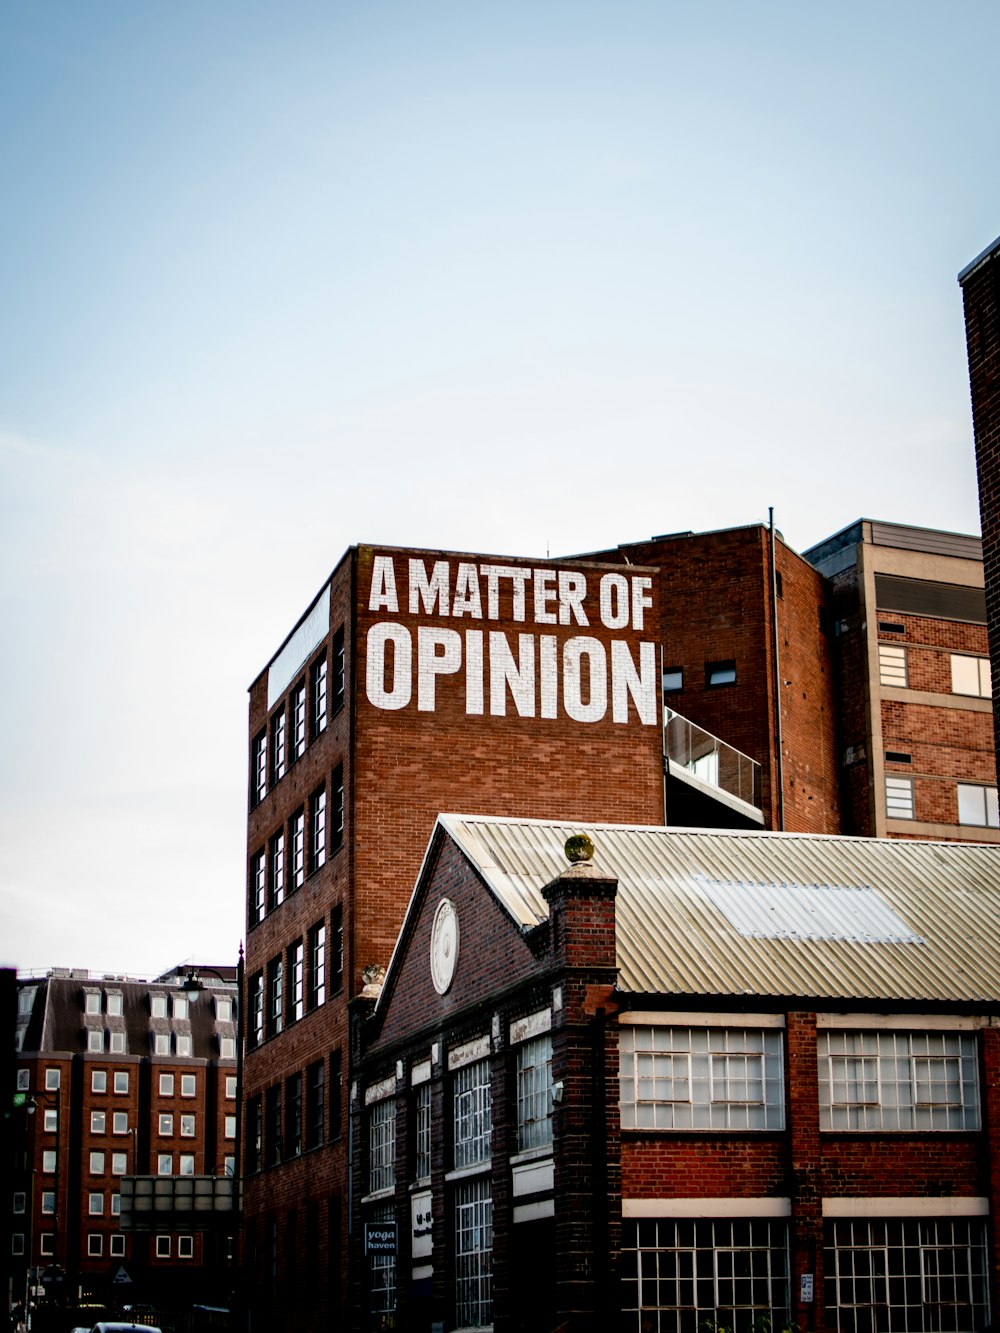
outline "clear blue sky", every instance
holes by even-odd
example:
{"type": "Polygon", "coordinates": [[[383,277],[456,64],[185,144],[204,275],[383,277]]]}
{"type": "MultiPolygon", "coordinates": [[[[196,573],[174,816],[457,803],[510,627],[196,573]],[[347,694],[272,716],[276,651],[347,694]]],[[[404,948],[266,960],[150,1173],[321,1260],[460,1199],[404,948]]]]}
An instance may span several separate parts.
{"type": "Polygon", "coordinates": [[[958,270],[1000,233],[996,1],[839,3],[459,2],[13,0],[0,15],[0,513],[5,720],[0,797],[0,962],[151,972],[186,958],[231,960],[243,933],[247,687],[349,543],[375,541],[519,554],[570,553],[668,531],[775,519],[799,550],[862,515],[966,531],[979,529],[958,270]]]}

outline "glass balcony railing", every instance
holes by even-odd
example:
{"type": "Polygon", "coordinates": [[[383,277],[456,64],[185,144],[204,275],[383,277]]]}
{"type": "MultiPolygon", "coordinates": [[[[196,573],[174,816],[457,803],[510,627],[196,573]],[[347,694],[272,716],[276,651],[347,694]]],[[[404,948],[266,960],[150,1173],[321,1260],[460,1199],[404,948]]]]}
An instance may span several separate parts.
{"type": "Polygon", "coordinates": [[[701,781],[719,789],[759,809],[760,805],[760,764],[683,716],[665,707],[665,749],[669,759],[701,781]]]}

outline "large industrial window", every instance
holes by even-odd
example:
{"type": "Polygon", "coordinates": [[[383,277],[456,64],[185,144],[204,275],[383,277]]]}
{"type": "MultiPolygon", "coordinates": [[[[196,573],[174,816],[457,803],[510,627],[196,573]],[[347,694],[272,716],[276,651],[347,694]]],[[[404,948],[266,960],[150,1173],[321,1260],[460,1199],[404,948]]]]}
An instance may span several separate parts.
{"type": "Polygon", "coordinates": [[[300,809],[292,816],[291,825],[291,891],[298,889],[305,880],[305,814],[304,809],[300,809]]]}
{"type": "Polygon", "coordinates": [[[456,1326],[460,1328],[477,1327],[492,1323],[492,1249],[493,1239],[491,1183],[489,1177],[479,1177],[457,1185],[455,1195],[455,1268],[456,1326]]]}
{"type": "Polygon", "coordinates": [[[295,690],[292,696],[292,755],[293,761],[301,757],[305,752],[307,740],[306,719],[306,689],[304,681],[295,690]]]}
{"type": "Polygon", "coordinates": [[[267,741],[266,732],[262,731],[254,739],[252,743],[251,800],[251,805],[255,805],[261,801],[266,794],[267,788],[267,741]]]}
{"type": "Polygon", "coordinates": [[[283,903],[285,892],[285,833],[281,831],[271,838],[269,846],[269,906],[268,910],[272,911],[283,903]]]}
{"type": "Polygon", "coordinates": [[[386,1098],[369,1107],[369,1192],[373,1193],[394,1188],[395,1182],[396,1114],[395,1101],[391,1098],[386,1098]]]}
{"type": "Polygon", "coordinates": [[[314,871],[325,865],[327,840],[326,832],[327,814],[327,794],[324,786],[314,792],[310,799],[310,870],[314,871]]]}
{"type": "Polygon", "coordinates": [[[976,1037],[970,1033],[849,1031],[818,1034],[818,1074],[821,1130],[901,1131],[942,1130],[973,1131],[980,1127],[976,1037]]]}
{"type": "Polygon", "coordinates": [[[333,772],[331,782],[331,832],[330,845],[333,852],[338,851],[343,845],[345,821],[345,805],[343,769],[339,764],[333,772]]]}
{"type": "Polygon", "coordinates": [[[332,642],[333,671],[332,688],[332,707],[335,714],[344,704],[346,688],[345,638],[343,626],[335,632],[332,642]]]}
{"type": "Polygon", "coordinates": [[[321,1059],[309,1065],[306,1071],[306,1110],[305,1145],[307,1150],[322,1147],[324,1132],[325,1091],[324,1086],[324,1061],[321,1059]]]}
{"type": "Polygon", "coordinates": [[[552,1143],[552,1050],[551,1035],[546,1035],[521,1043],[517,1048],[517,1079],[518,1147],[519,1151],[545,1147],[552,1143]]]}
{"type": "Polygon", "coordinates": [[[290,946],[288,953],[289,975],[289,1021],[300,1021],[305,1015],[305,953],[303,940],[299,939],[290,946]]]}
{"type": "Polygon", "coordinates": [[[878,647],[880,683],[885,686],[905,688],[908,684],[908,673],[907,648],[883,643],[879,643],[878,647]]]}
{"type": "MultiPolygon", "coordinates": [[[[370,1256],[371,1278],[370,1307],[376,1328],[390,1328],[394,1326],[394,1314],[396,1307],[396,1255],[392,1253],[378,1253],[370,1256]]],[[[394,1218],[394,1207],[390,1204],[374,1209],[368,1216],[368,1220],[375,1224],[392,1222],[394,1218]]]]}
{"type": "Polygon", "coordinates": [[[999,809],[997,787],[959,783],[957,787],[959,824],[983,827],[1000,827],[1000,807],[999,809]]]}
{"type": "Polygon", "coordinates": [[[309,961],[307,1006],[310,1011],[325,1003],[326,995],[326,926],[321,922],[310,928],[308,937],[309,943],[309,961]]]}
{"type": "Polygon", "coordinates": [[[264,853],[260,851],[251,858],[250,881],[250,925],[256,924],[264,919],[266,908],[266,861],[264,853]]]}
{"type": "Polygon", "coordinates": [[[715,1220],[646,1219],[623,1224],[623,1310],[635,1330],[652,1328],[658,1333],[687,1333],[694,1330],[724,1328],[746,1333],[753,1329],[786,1327],[789,1313],[787,1226],[782,1221],[757,1219],[715,1220]]]}
{"type": "Polygon", "coordinates": [[[482,1060],[457,1069],[453,1084],[454,1136],[454,1165],[456,1169],[488,1161],[491,1155],[492,1115],[491,1089],[488,1060],[482,1060]]]}
{"type": "Polygon", "coordinates": [[[311,682],[310,686],[312,709],[312,731],[314,736],[318,736],[327,726],[327,663],[325,654],[312,665],[310,678],[311,682]]]}
{"type": "Polygon", "coordinates": [[[431,1174],[432,1121],[431,1116],[431,1086],[428,1081],[417,1086],[415,1093],[415,1146],[414,1175],[417,1180],[428,1179],[431,1174]]]}
{"type": "Polygon", "coordinates": [[[301,1072],[297,1072],[286,1080],[286,1104],[285,1123],[286,1133],[285,1158],[289,1159],[300,1155],[302,1151],[303,1135],[303,1089],[301,1072]]]}
{"type": "Polygon", "coordinates": [[[832,1223],[828,1235],[826,1294],[828,1307],[841,1333],[942,1333],[956,1333],[989,1325],[985,1232],[983,1222],[961,1219],[937,1220],[894,1219],[890,1220],[845,1220],[832,1223]]]}
{"type": "Polygon", "coordinates": [[[272,784],[276,784],[283,776],[286,768],[286,717],[284,707],[272,718],[271,729],[272,784]]]}
{"type": "Polygon", "coordinates": [[[766,1029],[695,1028],[624,1025],[620,1033],[620,1093],[622,1129],[681,1130],[695,1129],[780,1130],[784,1128],[782,1032],[766,1029]]]}
{"type": "Polygon", "coordinates": [[[283,1028],[283,959],[279,956],[271,960],[268,966],[268,1036],[274,1036],[280,1033],[283,1028]]]}
{"type": "Polygon", "coordinates": [[[952,692],[956,694],[974,696],[988,699],[992,699],[991,663],[989,658],[952,654],[950,658],[952,692]]]}

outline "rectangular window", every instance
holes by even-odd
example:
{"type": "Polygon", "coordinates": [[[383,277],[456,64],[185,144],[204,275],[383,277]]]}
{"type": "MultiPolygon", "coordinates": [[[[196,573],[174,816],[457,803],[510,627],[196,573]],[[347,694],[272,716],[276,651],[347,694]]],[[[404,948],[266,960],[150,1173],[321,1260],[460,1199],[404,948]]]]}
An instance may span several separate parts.
{"type": "Polygon", "coordinates": [[[157,1174],[161,1176],[168,1176],[173,1174],[173,1161],[172,1154],[168,1153],[159,1153],[157,1156],[157,1174]]]}
{"type": "Polygon", "coordinates": [[[262,1159],[263,1117],[261,1096],[250,1098],[247,1104],[246,1123],[247,1136],[246,1153],[246,1168],[248,1173],[253,1174],[260,1170],[262,1159]]]}
{"type": "Polygon", "coordinates": [[[155,1239],[155,1254],[157,1258],[169,1259],[171,1255],[171,1235],[158,1234],[155,1239]]]}
{"type": "Polygon", "coordinates": [[[455,1193],[455,1274],[456,1326],[461,1327],[478,1327],[492,1323],[492,1205],[491,1182],[487,1176],[459,1183],[455,1193]]]}
{"type": "Polygon", "coordinates": [[[183,1176],[190,1176],[195,1174],[195,1159],[194,1154],[186,1153],[179,1154],[179,1174],[183,1176]]]}
{"type": "Polygon", "coordinates": [[[332,710],[335,714],[343,707],[346,693],[346,673],[345,640],[344,630],[342,626],[333,634],[332,645],[333,673],[332,680],[332,710]]]}
{"type": "Polygon", "coordinates": [[[301,886],[305,878],[305,809],[301,809],[292,816],[291,825],[291,865],[290,869],[291,889],[293,891],[301,886]]]}
{"type": "Polygon", "coordinates": [[[172,1136],[174,1132],[174,1118],[172,1113],[160,1113],[158,1119],[158,1132],[161,1137],[172,1136]]]}
{"type": "Polygon", "coordinates": [[[705,682],[707,687],[713,687],[736,684],[736,665],[735,660],[730,659],[705,663],[705,682]]]}
{"type": "Polygon", "coordinates": [[[342,1133],[342,1099],[343,1095],[342,1060],[341,1050],[337,1049],[331,1053],[330,1062],[330,1098],[329,1121],[329,1134],[331,1141],[339,1139],[342,1133]]]}
{"type": "Polygon", "coordinates": [[[123,1014],[123,995],[119,992],[108,992],[106,996],[106,1012],[111,1016],[121,1017],[123,1014]]]}
{"type": "Polygon", "coordinates": [[[53,1133],[58,1132],[59,1125],[58,1110],[50,1108],[43,1108],[43,1131],[53,1133]]]}
{"type": "Polygon", "coordinates": [[[309,1065],[306,1071],[306,1105],[305,1146],[307,1150],[322,1146],[324,1133],[324,1103],[325,1099],[324,1080],[324,1061],[321,1059],[309,1065]]]}
{"type": "MultiPolygon", "coordinates": [[[[372,1317],[371,1326],[377,1328],[395,1328],[396,1292],[396,1253],[372,1255],[371,1260],[370,1307],[372,1317]]],[[[394,1206],[390,1203],[376,1208],[370,1212],[368,1220],[374,1223],[388,1223],[394,1220],[394,1206]]]]}
{"type": "Polygon", "coordinates": [[[99,1094],[107,1093],[107,1071],[103,1070],[93,1070],[91,1077],[91,1087],[92,1093],[99,1094]]]}
{"type": "Polygon", "coordinates": [[[227,1139],[235,1139],[237,1118],[236,1115],[226,1115],[224,1118],[224,1137],[227,1139]]]}
{"type": "Polygon", "coordinates": [[[303,1129],[303,1100],[302,1073],[295,1073],[286,1080],[286,1101],[285,1116],[286,1142],[285,1146],[286,1158],[296,1157],[302,1153],[303,1129]]]}
{"type": "Polygon", "coordinates": [[[826,1267],[827,1300],[834,1326],[849,1333],[877,1328],[882,1333],[909,1333],[913,1330],[960,1330],[986,1327],[989,1322],[986,1236],[983,1222],[963,1219],[903,1219],[869,1220],[839,1220],[829,1225],[826,1267]]]}
{"type": "Polygon", "coordinates": [[[150,1001],[151,1016],[154,1018],[167,1018],[167,998],[165,994],[151,994],[150,1001]]]}
{"type": "Polygon", "coordinates": [[[428,1081],[417,1086],[415,1093],[415,1147],[414,1170],[415,1178],[419,1180],[428,1179],[431,1174],[432,1121],[431,1116],[431,1086],[428,1081]]]}
{"type": "Polygon", "coordinates": [[[45,1071],[45,1090],[50,1091],[57,1091],[60,1089],[61,1077],[61,1071],[57,1068],[47,1068],[45,1071]]]}
{"type": "Polygon", "coordinates": [[[914,787],[913,778],[886,775],[885,782],[886,816],[891,819],[915,819],[914,787]]]}
{"type": "Polygon", "coordinates": [[[284,706],[271,720],[271,749],[272,761],[271,765],[272,785],[276,784],[284,775],[286,767],[286,716],[284,706]]]}
{"type": "Polygon", "coordinates": [[[196,1076],[193,1074],[181,1074],[181,1097],[195,1097],[197,1092],[196,1081],[196,1076]]]}
{"type": "Polygon", "coordinates": [[[283,902],[285,894],[285,836],[283,830],[271,838],[269,845],[269,899],[268,910],[272,911],[283,902]]]}
{"type": "MultiPolygon", "coordinates": [[[[41,1210],[43,1215],[54,1215],[56,1210],[56,1195],[54,1191],[43,1191],[41,1195],[41,1210]]],[[[20,1195],[21,1205],[19,1210],[15,1205],[15,1212],[19,1211],[24,1212],[24,1194],[20,1195]]]]}
{"type": "Polygon", "coordinates": [[[317,871],[326,861],[326,829],[327,799],[326,788],[322,788],[312,794],[310,801],[310,851],[311,871],[317,871]]]}
{"type": "Polygon", "coordinates": [[[103,1029],[88,1029],[88,1051],[94,1053],[102,1053],[105,1048],[104,1033],[103,1029]]]}
{"type": "Polygon", "coordinates": [[[331,941],[332,947],[331,970],[332,993],[336,994],[343,989],[344,979],[344,946],[343,913],[343,907],[339,904],[333,907],[332,916],[331,941]]]}
{"type": "Polygon", "coordinates": [[[115,1071],[113,1078],[113,1090],[116,1095],[123,1095],[129,1092],[129,1071],[115,1071]]]}
{"type": "Polygon", "coordinates": [[[290,991],[289,996],[290,1012],[289,1016],[292,1021],[300,1021],[305,1015],[305,953],[302,939],[294,942],[289,951],[290,991]]]}
{"type": "Polygon", "coordinates": [[[85,991],[84,1003],[85,1013],[89,1015],[99,1015],[101,1011],[102,998],[100,992],[96,991],[85,991]]]}
{"type": "Polygon", "coordinates": [[[114,1111],[112,1118],[112,1132],[116,1135],[122,1135],[127,1134],[129,1130],[128,1121],[128,1113],[124,1111],[114,1111]]]}
{"type": "Polygon", "coordinates": [[[314,737],[320,735],[325,729],[327,725],[327,661],[325,655],[314,663],[311,669],[311,677],[312,729],[314,737]]]}
{"type": "Polygon", "coordinates": [[[105,1171],[105,1152],[102,1150],[94,1150],[89,1153],[89,1166],[90,1174],[97,1175],[103,1175],[105,1171]]]}
{"type": "Polygon", "coordinates": [[[662,688],[664,694],[678,692],[683,689],[683,669],[678,666],[672,666],[664,669],[662,676],[662,688]]]}
{"type": "Polygon", "coordinates": [[[40,1255],[48,1257],[54,1255],[55,1251],[55,1232],[42,1232],[40,1236],[40,1246],[39,1244],[40,1255]]]}
{"type": "Polygon", "coordinates": [[[194,1248],[193,1236],[187,1235],[182,1235],[177,1237],[177,1255],[178,1259],[189,1259],[193,1258],[194,1248]]]}
{"type": "Polygon", "coordinates": [[[256,924],[265,918],[266,906],[267,863],[264,851],[259,851],[252,856],[250,866],[249,906],[250,924],[256,924]]]}
{"type": "Polygon", "coordinates": [[[391,1097],[371,1105],[368,1112],[369,1126],[369,1192],[373,1193],[394,1188],[395,1182],[396,1111],[395,1102],[391,1097]]]}
{"type": "Polygon", "coordinates": [[[113,1176],[121,1176],[128,1173],[127,1160],[127,1154],[124,1152],[116,1152],[112,1154],[111,1170],[113,1176]]]}
{"type": "Polygon", "coordinates": [[[491,1087],[488,1060],[482,1060],[457,1069],[453,1081],[454,1150],[454,1165],[456,1169],[488,1161],[491,1156],[492,1112],[491,1087]]]}
{"type": "Polygon", "coordinates": [[[122,1234],[111,1234],[109,1237],[109,1253],[111,1257],[125,1257],[125,1236],[122,1234]]]}
{"type": "Polygon", "coordinates": [[[622,1254],[623,1264],[622,1311],[628,1315],[630,1328],[650,1324],[662,1333],[680,1333],[684,1330],[782,1328],[789,1327],[789,1276],[787,1223],[760,1219],[705,1220],[644,1219],[624,1222],[622,1254]]]}
{"type": "Polygon", "coordinates": [[[174,1096],[174,1075],[170,1073],[161,1073],[159,1076],[159,1092],[161,1096],[174,1096]]]}
{"type": "Polygon", "coordinates": [[[88,1233],[87,1248],[88,1257],[98,1257],[102,1255],[103,1251],[103,1235],[100,1233],[88,1233]]]}
{"type": "Polygon", "coordinates": [[[818,1071],[821,1129],[861,1131],[975,1131],[980,1125],[976,1038],[972,1033],[944,1033],[850,1031],[846,1032],[821,1032],[818,1037],[818,1071]]]}
{"type": "MultiPolygon", "coordinates": [[[[14,1192],[12,1212],[16,1215],[23,1215],[26,1211],[26,1193],[22,1191],[14,1192]]],[[[43,1194],[43,1212],[47,1211],[44,1206],[44,1201],[45,1197],[51,1197],[54,1201],[54,1194],[43,1194]]],[[[51,1211],[54,1211],[54,1204],[51,1211]]]]}
{"type": "Polygon", "coordinates": [[[237,1088],[237,1077],[234,1075],[227,1075],[225,1081],[225,1098],[231,1100],[236,1098],[237,1088]]]}
{"type": "Polygon", "coordinates": [[[281,1162],[281,1085],[276,1085],[266,1090],[264,1106],[264,1141],[265,1165],[273,1166],[281,1162]]]}
{"type": "Polygon", "coordinates": [[[110,1052],[114,1054],[125,1054],[125,1033],[122,1031],[110,1031],[110,1052]]]}
{"type": "Polygon", "coordinates": [[[343,774],[343,765],[339,765],[333,771],[331,783],[330,838],[331,851],[336,852],[342,847],[344,838],[345,818],[345,804],[343,774]]]}
{"type": "Polygon", "coordinates": [[[262,972],[257,972],[250,978],[249,990],[250,1023],[249,1027],[248,1042],[250,1046],[259,1045],[264,1039],[264,980],[262,972]]]}
{"type": "Polygon", "coordinates": [[[309,929],[309,962],[307,1006],[310,1011],[325,1003],[326,977],[326,925],[320,922],[309,929]]]}
{"type": "Polygon", "coordinates": [[[997,787],[958,783],[957,787],[958,807],[958,823],[964,825],[995,828],[1000,827],[1000,808],[998,808],[998,794],[997,787]]]}
{"type": "Polygon", "coordinates": [[[57,1167],[57,1155],[55,1150],[44,1150],[42,1156],[42,1170],[44,1174],[51,1174],[55,1172],[57,1167]]]}
{"type": "Polygon", "coordinates": [[[518,1151],[524,1151],[549,1146],[552,1142],[552,1049],[551,1036],[546,1034],[533,1040],[522,1042],[517,1048],[518,1151]]]}
{"type": "Polygon", "coordinates": [[[157,1032],[153,1034],[154,1050],[154,1054],[159,1055],[170,1055],[170,1033],[157,1032]]]}
{"type": "Polygon", "coordinates": [[[11,1237],[11,1254],[15,1257],[23,1256],[25,1252],[25,1237],[23,1232],[14,1232],[11,1237]]]}
{"type": "Polygon", "coordinates": [[[104,1134],[106,1131],[106,1114],[102,1109],[101,1111],[91,1111],[90,1130],[91,1134],[104,1134]]]}
{"type": "Polygon", "coordinates": [[[685,1130],[780,1130],[784,1128],[784,1093],[782,1033],[768,1029],[693,1028],[627,1025],[620,1030],[620,1100],[622,1129],[685,1130]]]}
{"type": "Polygon", "coordinates": [[[104,1209],[104,1197],[103,1192],[90,1192],[88,1202],[88,1211],[91,1216],[103,1215],[104,1209]]]}
{"type": "Polygon", "coordinates": [[[179,1033],[175,1035],[175,1051],[178,1057],[189,1058],[192,1054],[192,1039],[190,1035],[179,1033]]]}
{"type": "Polygon", "coordinates": [[[233,1021],[233,1001],[225,997],[215,996],[215,1010],[217,1022],[224,1023],[228,1023],[233,1021]]]}
{"type": "Polygon", "coordinates": [[[180,1020],[188,1020],[190,1015],[189,1008],[190,1003],[187,995],[174,995],[172,999],[172,1010],[174,1018],[180,1020]]]}
{"type": "Polygon", "coordinates": [[[991,664],[990,659],[964,655],[950,654],[952,693],[992,699],[991,664]]]}
{"type": "Polygon", "coordinates": [[[306,719],[306,689],[304,681],[295,690],[292,696],[292,752],[293,760],[297,760],[304,754],[307,742],[306,719]]]}
{"type": "Polygon", "coordinates": [[[180,1133],[181,1137],[195,1137],[196,1129],[196,1118],[194,1114],[188,1113],[180,1115],[180,1133]]]}
{"type": "Polygon", "coordinates": [[[236,1039],[232,1037],[219,1036],[219,1046],[220,1058],[227,1060],[231,1060],[236,1058],[236,1039]]]}
{"type": "Polygon", "coordinates": [[[272,1037],[280,1033],[283,1028],[283,962],[279,956],[271,960],[268,966],[268,1035],[272,1037]]]}
{"type": "Polygon", "coordinates": [[[267,739],[265,731],[261,731],[253,740],[251,750],[251,806],[258,804],[266,794],[267,788],[267,739]]]}
{"type": "Polygon", "coordinates": [[[905,688],[908,684],[908,668],[907,651],[905,647],[891,644],[879,643],[878,648],[880,682],[882,686],[905,688]]]}

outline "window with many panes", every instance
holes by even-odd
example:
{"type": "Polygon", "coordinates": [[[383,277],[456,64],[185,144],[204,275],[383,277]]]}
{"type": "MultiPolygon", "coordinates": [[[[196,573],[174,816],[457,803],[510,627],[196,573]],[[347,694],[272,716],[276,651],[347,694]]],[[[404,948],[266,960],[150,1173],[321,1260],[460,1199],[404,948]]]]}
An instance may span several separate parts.
{"type": "Polygon", "coordinates": [[[269,897],[268,910],[272,911],[283,902],[285,894],[285,833],[281,831],[271,838],[269,845],[269,897]]]}
{"type": "Polygon", "coordinates": [[[368,1110],[368,1136],[369,1158],[368,1186],[370,1194],[394,1188],[395,1182],[396,1116],[396,1102],[391,1098],[386,1098],[371,1105],[368,1110]]]}
{"type": "Polygon", "coordinates": [[[428,1081],[416,1086],[414,1097],[415,1125],[414,1136],[414,1175],[417,1180],[429,1179],[431,1171],[432,1124],[431,1113],[431,1086],[428,1081]]]}
{"type": "Polygon", "coordinates": [[[958,824],[982,827],[1000,827],[1000,809],[997,788],[993,786],[959,783],[957,787],[958,815],[958,824]]]}
{"type": "Polygon", "coordinates": [[[326,861],[327,832],[326,828],[327,814],[327,794],[325,788],[320,788],[310,797],[310,858],[312,871],[319,869],[326,861]]]}
{"type": "Polygon", "coordinates": [[[301,886],[305,878],[305,811],[301,809],[292,816],[290,837],[291,843],[290,887],[293,891],[301,886]]]}
{"type": "Polygon", "coordinates": [[[268,1036],[275,1036],[283,1030],[283,962],[280,956],[271,960],[268,966],[268,1036]]]}
{"type": "Polygon", "coordinates": [[[273,718],[271,724],[271,765],[272,783],[276,783],[283,777],[286,767],[286,716],[283,706],[273,718]]]}
{"type": "Polygon", "coordinates": [[[784,1128],[784,1087],[781,1031],[771,1029],[624,1025],[620,1032],[620,1104],[622,1129],[686,1130],[692,1129],[777,1130],[784,1128]]]}
{"type": "Polygon", "coordinates": [[[302,1074],[297,1072],[286,1080],[285,1130],[286,1134],[285,1153],[287,1159],[301,1154],[303,1143],[303,1097],[302,1074]]]}
{"type": "Polygon", "coordinates": [[[289,1021],[297,1021],[303,1019],[305,1012],[305,951],[302,939],[294,942],[289,949],[289,1021]]]}
{"type": "Polygon", "coordinates": [[[266,1166],[272,1166],[281,1162],[281,1094],[282,1090],[280,1085],[275,1085],[266,1090],[264,1101],[264,1161],[266,1166]]]}
{"type": "Polygon", "coordinates": [[[880,683],[885,686],[905,688],[908,684],[908,671],[907,648],[893,644],[879,643],[878,648],[880,683]]]}
{"type": "Polygon", "coordinates": [[[970,1219],[843,1219],[827,1225],[826,1300],[835,1327],[845,1333],[865,1333],[876,1328],[881,1333],[961,1333],[965,1330],[984,1328],[989,1324],[988,1263],[984,1222],[970,1219]]]}
{"type": "Polygon", "coordinates": [[[267,741],[266,732],[262,731],[253,740],[251,750],[251,804],[256,805],[266,795],[267,787],[267,741]]]}
{"type": "Polygon", "coordinates": [[[454,1226],[456,1326],[461,1327],[479,1327],[492,1322],[492,1253],[493,1227],[491,1181],[487,1175],[459,1183],[455,1190],[454,1226]]]}
{"type": "Polygon", "coordinates": [[[453,1084],[454,1165],[456,1169],[488,1161],[491,1155],[492,1111],[491,1087],[488,1060],[481,1060],[461,1067],[454,1073],[453,1084]]]}
{"type": "Polygon", "coordinates": [[[344,946],[343,907],[339,904],[333,907],[331,923],[331,991],[335,994],[342,990],[344,974],[344,946]]]}
{"type": "Polygon", "coordinates": [[[886,816],[891,819],[915,819],[914,787],[913,778],[886,775],[885,783],[886,816]]]}
{"type": "Polygon", "coordinates": [[[306,687],[304,681],[294,691],[292,697],[292,754],[293,760],[300,758],[305,752],[307,740],[306,719],[306,687]]]}
{"type": "Polygon", "coordinates": [[[552,1144],[552,1049],[551,1034],[547,1034],[521,1043],[516,1048],[518,1131],[518,1150],[523,1151],[547,1147],[552,1144]]]}
{"type": "Polygon", "coordinates": [[[309,961],[307,1006],[310,1011],[325,1003],[326,995],[326,931],[325,924],[321,922],[310,928],[308,937],[309,949],[309,961]]]}
{"type": "Polygon", "coordinates": [[[324,1104],[325,1100],[324,1077],[324,1061],[320,1059],[310,1064],[306,1069],[305,1138],[305,1146],[307,1150],[322,1146],[324,1133],[324,1104]]]}
{"type": "Polygon", "coordinates": [[[343,706],[345,698],[346,686],[345,632],[342,626],[334,633],[332,641],[332,709],[334,713],[338,712],[343,706]]]}
{"type": "Polygon", "coordinates": [[[334,853],[342,847],[344,838],[345,818],[345,803],[343,773],[343,766],[339,766],[333,771],[331,783],[330,810],[330,848],[334,853]]]}
{"type": "Polygon", "coordinates": [[[264,1040],[264,980],[263,973],[259,972],[252,975],[249,982],[249,1044],[258,1045],[264,1040]]]}
{"type": "Polygon", "coordinates": [[[942,1032],[823,1031],[818,1034],[818,1074],[821,1129],[866,1131],[979,1130],[980,1120],[976,1037],[972,1033],[942,1032]]]}
{"type": "MultiPolygon", "coordinates": [[[[370,1258],[371,1283],[370,1288],[370,1308],[375,1327],[390,1328],[394,1326],[394,1314],[396,1307],[396,1256],[394,1252],[374,1253],[370,1258]]],[[[380,1223],[390,1223],[395,1219],[392,1204],[385,1204],[369,1211],[366,1219],[376,1225],[380,1223]]]]}
{"type": "Polygon", "coordinates": [[[662,1333],[686,1333],[690,1330],[717,1329],[787,1328],[789,1313],[788,1227],[784,1221],[757,1219],[685,1220],[661,1218],[625,1222],[623,1229],[623,1263],[622,1308],[633,1328],[650,1326],[662,1333]]]}
{"type": "Polygon", "coordinates": [[[250,887],[249,891],[250,905],[250,924],[255,924],[264,919],[266,908],[267,863],[264,851],[259,851],[251,857],[250,870],[250,887]]]}
{"type": "Polygon", "coordinates": [[[318,736],[325,730],[327,723],[327,661],[325,655],[313,664],[310,675],[310,684],[312,715],[312,731],[314,736],[318,736]]]}
{"type": "Polygon", "coordinates": [[[992,699],[991,663],[989,658],[952,654],[950,658],[951,672],[952,693],[992,699]]]}

